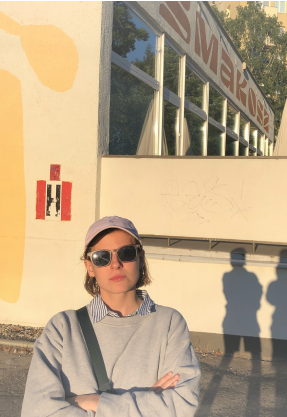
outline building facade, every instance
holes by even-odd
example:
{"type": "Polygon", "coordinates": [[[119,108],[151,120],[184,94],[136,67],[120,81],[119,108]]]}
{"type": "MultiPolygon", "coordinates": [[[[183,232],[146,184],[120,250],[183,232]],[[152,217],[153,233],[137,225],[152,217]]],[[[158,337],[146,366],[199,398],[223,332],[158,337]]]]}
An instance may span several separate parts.
{"type": "Polygon", "coordinates": [[[207,3],[197,2],[22,2],[15,8],[13,2],[1,2],[0,6],[1,82],[2,93],[1,144],[1,203],[0,322],[40,326],[58,311],[82,306],[90,300],[83,287],[84,265],[80,260],[86,231],[94,220],[110,214],[131,218],[141,234],[154,281],[149,290],[156,302],[176,308],[186,317],[193,342],[207,349],[226,349],[225,336],[260,338],[266,345],[265,356],[269,356],[272,338],[287,341],[287,329],[282,325],[272,327],[274,308],[282,318],[285,310],[268,290],[273,281],[283,295],[287,264],[283,250],[286,245],[286,197],[282,191],[287,185],[281,174],[287,163],[286,158],[272,158],[274,112],[207,3]],[[240,315],[244,302],[246,314],[240,315]],[[241,303],[235,300],[239,290],[241,303]]]}

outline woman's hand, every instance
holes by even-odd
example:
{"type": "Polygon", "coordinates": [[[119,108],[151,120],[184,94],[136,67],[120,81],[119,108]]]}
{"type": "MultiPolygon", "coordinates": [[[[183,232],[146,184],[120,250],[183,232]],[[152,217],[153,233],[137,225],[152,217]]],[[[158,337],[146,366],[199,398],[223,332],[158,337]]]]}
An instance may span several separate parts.
{"type": "Polygon", "coordinates": [[[89,394],[85,395],[81,395],[67,398],[66,401],[70,403],[71,405],[76,406],[86,411],[89,410],[96,412],[97,411],[97,407],[100,399],[100,394],[89,394]]]}
{"type": "Polygon", "coordinates": [[[174,388],[178,381],[180,377],[179,373],[174,376],[172,376],[173,374],[173,372],[169,372],[156,382],[148,391],[153,391],[157,394],[161,394],[165,389],[174,389],[174,388]]]}

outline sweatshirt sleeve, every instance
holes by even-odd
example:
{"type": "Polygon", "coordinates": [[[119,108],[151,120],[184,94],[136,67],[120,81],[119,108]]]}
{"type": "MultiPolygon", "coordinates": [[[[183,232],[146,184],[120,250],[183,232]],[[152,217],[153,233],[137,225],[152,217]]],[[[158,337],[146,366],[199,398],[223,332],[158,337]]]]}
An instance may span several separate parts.
{"type": "Polygon", "coordinates": [[[42,334],[37,340],[34,345],[34,352],[30,367],[28,374],[22,408],[21,417],[46,417],[50,416],[57,417],[95,417],[95,412],[91,411],[85,411],[77,407],[71,405],[65,399],[65,391],[62,383],[61,376],[63,340],[61,333],[61,320],[56,316],[49,321],[42,334]]]}
{"type": "Polygon", "coordinates": [[[166,389],[160,395],[152,391],[141,391],[127,392],[121,395],[117,395],[102,393],[97,410],[96,417],[113,417],[116,409],[117,417],[190,417],[194,416],[198,405],[199,391],[199,383],[201,374],[199,362],[190,340],[189,332],[184,318],[175,309],[170,323],[166,351],[163,365],[159,377],[160,378],[172,370],[174,375],[178,373],[180,377],[175,389],[166,389]]]}

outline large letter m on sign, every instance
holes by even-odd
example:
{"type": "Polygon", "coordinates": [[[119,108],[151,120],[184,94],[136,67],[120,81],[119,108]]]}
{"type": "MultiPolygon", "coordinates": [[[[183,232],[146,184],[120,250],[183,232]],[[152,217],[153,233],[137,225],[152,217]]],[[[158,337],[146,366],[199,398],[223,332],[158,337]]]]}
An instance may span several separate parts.
{"type": "Polygon", "coordinates": [[[216,37],[212,34],[208,48],[207,46],[206,33],[204,21],[199,12],[196,12],[196,22],[195,45],[195,52],[198,56],[203,58],[202,59],[207,66],[210,59],[210,63],[209,65],[211,70],[217,75],[218,59],[218,41],[216,37]]]}

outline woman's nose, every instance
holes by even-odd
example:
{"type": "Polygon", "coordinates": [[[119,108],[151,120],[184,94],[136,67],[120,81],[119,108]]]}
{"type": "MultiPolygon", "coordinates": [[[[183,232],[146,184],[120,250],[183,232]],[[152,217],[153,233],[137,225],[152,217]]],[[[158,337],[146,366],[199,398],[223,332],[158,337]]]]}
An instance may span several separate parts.
{"type": "Polygon", "coordinates": [[[119,259],[117,255],[117,252],[113,252],[112,254],[111,267],[115,269],[121,268],[122,264],[119,259]]]}

